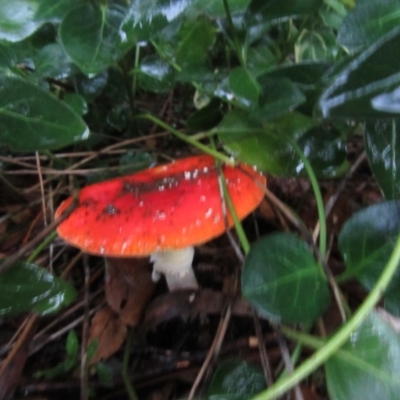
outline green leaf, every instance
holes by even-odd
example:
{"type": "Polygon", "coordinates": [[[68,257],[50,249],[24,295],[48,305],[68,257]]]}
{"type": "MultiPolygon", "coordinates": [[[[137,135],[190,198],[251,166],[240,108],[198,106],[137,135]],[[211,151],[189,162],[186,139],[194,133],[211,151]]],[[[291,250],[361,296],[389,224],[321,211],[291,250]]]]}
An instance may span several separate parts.
{"type": "MultiPolygon", "coordinates": [[[[54,44],[56,32],[53,26],[49,24],[45,24],[34,33],[25,39],[15,43],[0,41],[0,67],[5,75],[14,75],[21,76],[21,70],[23,75],[27,73],[26,69],[33,70],[38,69],[36,64],[42,56],[42,51],[46,46],[54,44]]],[[[35,71],[28,76],[35,79],[35,71]]],[[[59,57],[53,61],[57,64],[59,57]]],[[[65,54],[62,56],[66,57],[65,54]]]]}
{"type": "MultiPolygon", "coordinates": [[[[248,117],[243,111],[231,111],[226,114],[217,129],[218,135],[226,151],[234,157],[251,165],[255,165],[264,172],[280,176],[293,176],[306,175],[304,163],[294,149],[291,143],[296,142],[302,151],[309,160],[317,175],[323,177],[332,177],[339,176],[347,170],[348,164],[346,157],[346,142],[341,132],[332,127],[323,125],[315,127],[315,122],[310,118],[298,113],[289,114],[263,124],[248,117]]],[[[252,116],[263,118],[253,111],[252,116]]]]}
{"type": "Polygon", "coordinates": [[[303,90],[308,89],[312,89],[319,84],[319,81],[331,64],[324,62],[317,62],[307,61],[305,62],[280,66],[270,70],[258,78],[259,82],[263,84],[265,80],[284,78],[289,79],[293,83],[297,84],[299,88],[303,90]]]}
{"type": "Polygon", "coordinates": [[[274,121],[263,125],[249,118],[244,112],[238,111],[231,111],[226,114],[218,127],[218,135],[226,151],[233,156],[246,163],[257,166],[261,170],[268,173],[282,176],[289,175],[297,175],[296,169],[299,165],[302,171],[304,167],[299,157],[291,145],[290,140],[296,141],[310,129],[315,124],[311,119],[300,114],[290,114],[274,121]]]}
{"type": "Polygon", "coordinates": [[[164,61],[156,55],[151,55],[144,57],[140,65],[138,75],[139,80],[139,84],[142,89],[156,93],[162,93],[167,91],[173,86],[174,80],[174,72],[171,67],[168,63],[164,61]]]}
{"type": "MultiPolygon", "coordinates": [[[[349,169],[349,164],[347,160],[346,141],[341,132],[333,127],[322,124],[307,131],[298,141],[299,146],[311,164],[317,177],[334,178],[342,175],[349,169]]],[[[303,164],[299,163],[296,167],[296,171],[303,175],[307,175],[303,164]]]]}
{"type": "Polygon", "coordinates": [[[338,47],[334,36],[329,30],[321,31],[316,31],[304,29],[298,38],[295,44],[295,57],[297,62],[312,61],[322,61],[334,59],[338,52],[338,47]]]}
{"type": "Polygon", "coordinates": [[[0,71],[3,73],[7,73],[10,69],[12,67],[15,65],[16,61],[15,53],[13,47],[9,45],[10,44],[4,42],[0,42],[0,71]]]}
{"type": "Polygon", "coordinates": [[[38,0],[15,0],[11,1],[3,0],[0,3],[0,40],[4,40],[12,42],[17,42],[29,36],[37,30],[42,25],[42,21],[35,20],[34,17],[40,3],[38,0]]]}
{"type": "MultiPolygon", "coordinates": [[[[226,15],[225,9],[222,1],[216,0],[194,0],[192,6],[186,11],[190,15],[194,15],[206,13],[209,17],[218,18],[225,17],[226,15]]],[[[251,2],[250,0],[227,0],[231,14],[239,14],[244,13],[251,2]]]]}
{"type": "Polygon", "coordinates": [[[248,49],[246,58],[247,62],[247,66],[254,76],[257,77],[259,76],[267,70],[276,65],[277,61],[274,55],[269,47],[265,44],[258,44],[248,49]]]}
{"type": "Polygon", "coordinates": [[[99,383],[103,386],[108,387],[113,387],[114,383],[113,376],[114,378],[113,370],[114,369],[103,361],[101,361],[96,364],[96,370],[99,383]]]}
{"type": "Polygon", "coordinates": [[[211,129],[218,124],[221,120],[223,115],[221,107],[221,102],[217,99],[213,98],[209,104],[199,110],[195,111],[194,113],[189,116],[186,122],[187,127],[193,131],[205,131],[211,129]]]}
{"type": "Polygon", "coordinates": [[[79,115],[85,115],[88,111],[88,107],[86,102],[84,98],[80,95],[76,93],[66,93],[63,99],[65,103],[79,115]]]}
{"type": "Polygon", "coordinates": [[[356,2],[356,7],[348,13],[341,26],[337,36],[338,43],[344,46],[351,52],[355,52],[373,44],[377,40],[394,28],[399,26],[400,22],[400,15],[399,2],[396,0],[363,0],[356,2]]]}
{"type": "Polygon", "coordinates": [[[110,4],[110,6],[87,3],[74,8],[66,15],[61,24],[59,33],[62,44],[66,52],[71,58],[82,70],[86,74],[90,76],[97,74],[106,68],[116,63],[134,43],[128,39],[125,35],[121,35],[120,27],[125,16],[126,10],[118,5],[110,4]]]}
{"type": "MultiPolygon", "coordinates": [[[[220,18],[226,15],[223,2],[219,0],[151,0],[144,1],[139,0],[132,0],[129,10],[123,22],[122,29],[129,38],[135,38],[136,41],[152,39],[159,35],[162,30],[179,19],[185,17],[189,20],[193,20],[200,15],[206,15],[212,18],[220,18]]],[[[232,14],[243,13],[249,4],[251,0],[228,0],[229,7],[232,14]]],[[[201,42],[204,38],[198,37],[195,39],[201,42]]]]}
{"type": "Polygon", "coordinates": [[[65,360],[59,363],[54,367],[49,369],[41,370],[34,373],[34,378],[44,378],[50,380],[64,375],[70,371],[78,365],[79,345],[78,338],[74,330],[70,330],[67,337],[66,344],[66,356],[65,360]]]}
{"type": "Polygon", "coordinates": [[[179,32],[178,37],[178,43],[175,54],[176,61],[180,67],[186,68],[191,65],[195,65],[200,64],[208,58],[208,52],[215,40],[216,32],[215,26],[208,20],[204,18],[199,18],[198,20],[194,21],[187,20],[179,32]]]}
{"type": "Polygon", "coordinates": [[[261,90],[260,86],[253,75],[246,69],[242,67],[237,67],[230,72],[229,77],[229,86],[232,91],[236,97],[238,101],[246,107],[254,107],[257,103],[261,90]]]}
{"type": "Polygon", "coordinates": [[[400,57],[400,28],[396,28],[380,39],[364,51],[346,63],[342,68],[338,66],[327,75],[326,81],[331,83],[322,95],[319,104],[323,117],[362,118],[395,116],[400,113],[399,91],[400,87],[400,75],[397,61],[400,57]]]}
{"type": "Polygon", "coordinates": [[[74,330],[70,330],[67,337],[66,346],[66,351],[69,358],[74,359],[76,360],[78,356],[79,350],[79,341],[77,336],[74,330]]]}
{"type": "Polygon", "coordinates": [[[52,43],[41,48],[33,58],[33,61],[35,66],[35,70],[30,77],[35,80],[45,78],[53,78],[59,80],[65,79],[78,72],[78,68],[73,63],[71,59],[66,54],[60,44],[56,43],[52,43]]]}
{"type": "Polygon", "coordinates": [[[251,26],[253,20],[271,23],[280,23],[287,20],[297,18],[301,18],[311,14],[317,11],[321,5],[322,1],[320,0],[287,0],[283,2],[275,0],[256,0],[251,2],[247,15],[248,22],[251,26]]]}
{"type": "Polygon", "coordinates": [[[368,157],[369,164],[387,200],[400,198],[400,142],[396,139],[400,138],[400,120],[396,119],[380,119],[382,120],[367,121],[365,125],[365,136],[364,134],[366,152],[368,157]]]}
{"type": "Polygon", "coordinates": [[[68,12],[70,12],[73,8],[82,4],[82,0],[40,0],[38,8],[35,15],[35,19],[38,20],[50,21],[56,23],[60,22],[68,12]]]}
{"type": "Polygon", "coordinates": [[[89,130],[81,118],[71,109],[48,92],[32,84],[17,78],[6,77],[2,76],[0,80],[0,142],[16,151],[32,151],[59,148],[87,138],[89,134],[89,130]]]}
{"type": "Polygon", "coordinates": [[[22,262],[18,262],[10,268],[0,275],[0,315],[7,314],[16,314],[29,311],[34,311],[40,315],[44,315],[49,313],[58,311],[60,308],[69,304],[75,299],[76,293],[73,287],[65,281],[56,277],[43,268],[36,265],[22,262]]]}
{"type": "Polygon", "coordinates": [[[398,372],[400,368],[400,338],[389,323],[383,320],[377,312],[373,311],[356,331],[352,333],[349,341],[326,362],[325,367],[329,396],[330,400],[346,400],[353,399],[374,400],[378,399],[397,400],[400,389],[400,380],[398,372]]]}
{"type": "Polygon", "coordinates": [[[274,319],[288,323],[301,323],[312,322],[324,312],[328,306],[330,297],[328,285],[326,279],[323,275],[320,267],[315,260],[311,251],[306,243],[293,234],[277,233],[263,237],[253,244],[245,260],[242,275],[242,294],[262,314],[274,319]]]}
{"type": "MultiPolygon", "coordinates": [[[[379,277],[385,266],[393,249],[400,230],[400,200],[395,201],[386,201],[368,207],[354,214],[344,225],[339,235],[338,241],[339,249],[342,255],[346,265],[346,271],[339,277],[340,281],[356,277],[367,290],[371,289],[379,277]]],[[[400,272],[399,270],[388,289],[385,300],[392,300],[400,305],[400,300],[398,293],[400,286],[400,272]]]]}
{"type": "Polygon", "coordinates": [[[121,31],[125,33],[126,36],[137,42],[147,40],[156,36],[168,23],[176,18],[184,11],[187,6],[187,1],[183,1],[176,5],[176,0],[149,0],[145,1],[139,0],[132,0],[130,6],[121,26],[121,31]]]}
{"type": "Polygon", "coordinates": [[[79,94],[83,96],[88,102],[92,101],[101,94],[107,83],[108,79],[108,71],[103,71],[103,72],[91,78],[88,77],[82,74],[76,77],[75,82],[76,88],[79,94]]]}
{"type": "Polygon", "coordinates": [[[266,388],[265,378],[261,368],[254,366],[243,360],[239,359],[231,359],[221,363],[215,372],[207,392],[207,400],[246,400],[266,388]]]}
{"type": "Polygon", "coordinates": [[[287,88],[285,97],[289,100],[291,98],[293,99],[292,103],[288,102],[287,103],[290,108],[296,107],[307,115],[313,115],[315,104],[319,98],[320,94],[320,79],[326,72],[330,65],[330,63],[324,62],[315,62],[307,61],[305,62],[280,66],[270,70],[258,78],[258,80],[263,87],[265,82],[276,82],[280,80],[290,81],[291,85],[290,87],[286,84],[287,88]]]}
{"type": "Polygon", "coordinates": [[[269,78],[264,76],[262,80],[262,92],[259,101],[259,107],[255,109],[251,113],[251,117],[261,122],[265,122],[288,112],[294,109],[305,101],[305,97],[296,84],[285,78],[269,78]]]}
{"type": "Polygon", "coordinates": [[[325,26],[330,27],[337,30],[342,25],[343,21],[347,14],[347,11],[344,5],[338,0],[326,0],[325,2],[319,10],[319,14],[323,21],[325,26]]]}

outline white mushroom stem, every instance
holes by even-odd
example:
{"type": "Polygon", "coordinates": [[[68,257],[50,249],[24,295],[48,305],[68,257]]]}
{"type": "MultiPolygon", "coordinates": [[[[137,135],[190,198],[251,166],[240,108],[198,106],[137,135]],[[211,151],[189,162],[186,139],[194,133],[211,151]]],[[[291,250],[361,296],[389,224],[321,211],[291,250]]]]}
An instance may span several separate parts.
{"type": "Polygon", "coordinates": [[[198,289],[198,284],[192,267],[192,263],[194,255],[194,247],[188,247],[180,249],[164,251],[152,254],[150,260],[150,261],[154,263],[153,268],[152,278],[155,282],[159,280],[160,274],[164,274],[166,279],[167,284],[170,291],[173,291],[185,289],[198,289]]]}

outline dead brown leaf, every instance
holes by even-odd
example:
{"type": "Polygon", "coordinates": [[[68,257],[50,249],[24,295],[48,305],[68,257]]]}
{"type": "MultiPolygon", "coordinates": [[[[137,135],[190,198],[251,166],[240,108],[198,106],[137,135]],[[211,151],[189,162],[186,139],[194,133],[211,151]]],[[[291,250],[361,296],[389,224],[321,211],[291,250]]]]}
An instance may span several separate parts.
{"type": "Polygon", "coordinates": [[[111,308],[107,307],[99,310],[94,316],[91,322],[89,334],[89,344],[97,339],[98,343],[94,356],[90,360],[91,363],[95,363],[102,359],[106,359],[119,350],[123,343],[127,335],[127,326],[111,308]]]}
{"type": "Polygon", "coordinates": [[[105,288],[106,297],[109,305],[120,317],[122,321],[128,325],[133,326],[137,325],[144,309],[152,295],[155,286],[151,278],[151,273],[148,268],[149,264],[147,259],[107,258],[107,270],[105,288]]]}
{"type": "MultiPolygon", "coordinates": [[[[169,292],[158,297],[152,301],[146,311],[145,317],[143,322],[145,329],[153,329],[158,325],[169,320],[176,318],[180,318],[185,319],[202,315],[220,315],[227,303],[229,296],[221,292],[215,291],[208,289],[194,291],[192,290],[185,290],[169,292]]],[[[252,317],[253,313],[252,309],[248,302],[241,298],[236,298],[232,304],[232,315],[252,317]]]]}
{"type": "Polygon", "coordinates": [[[32,211],[24,205],[7,205],[5,208],[7,212],[11,214],[11,219],[14,223],[19,224],[27,223],[27,222],[31,220],[32,216],[32,211]]]}
{"type": "Polygon", "coordinates": [[[8,355],[7,358],[2,361],[0,365],[0,400],[5,400],[11,398],[15,387],[20,383],[21,375],[25,365],[29,352],[32,340],[36,331],[37,325],[37,320],[36,316],[32,314],[28,319],[26,324],[16,343],[8,355]]]}
{"type": "Polygon", "coordinates": [[[261,202],[258,209],[258,213],[266,220],[270,220],[276,218],[276,214],[274,210],[271,205],[271,204],[268,200],[264,198],[261,202]]]}

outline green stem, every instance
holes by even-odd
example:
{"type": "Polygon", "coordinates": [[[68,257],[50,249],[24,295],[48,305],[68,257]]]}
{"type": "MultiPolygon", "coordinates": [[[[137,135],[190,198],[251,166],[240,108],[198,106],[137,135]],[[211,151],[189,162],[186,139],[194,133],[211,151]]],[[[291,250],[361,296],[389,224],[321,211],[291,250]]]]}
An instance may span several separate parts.
{"type": "Polygon", "coordinates": [[[354,315],[350,318],[348,322],[341,327],[338,332],[328,340],[326,344],[305,361],[294,371],[292,375],[255,396],[250,400],[272,400],[284,394],[318,368],[342,346],[343,346],[350,336],[362,323],[378,302],[392,280],[400,261],[400,237],[399,235],[394,249],[386,266],[374,287],[354,315]]]}
{"type": "Polygon", "coordinates": [[[201,150],[205,153],[210,155],[224,163],[230,165],[234,165],[234,161],[226,155],[222,154],[216,150],[215,150],[184,134],[150,114],[143,114],[138,117],[143,118],[150,120],[171,133],[183,141],[201,150]]]}
{"type": "Polygon", "coordinates": [[[133,340],[134,333],[133,329],[130,329],[128,335],[125,346],[123,359],[122,372],[121,372],[126,391],[130,400],[138,400],[137,394],[136,393],[131,383],[131,381],[129,375],[129,362],[131,345],[133,340]]]}
{"type": "Polygon", "coordinates": [[[135,50],[134,68],[132,80],[132,96],[134,97],[136,92],[137,86],[137,74],[139,63],[140,51],[140,47],[137,43],[135,50]]]}
{"type": "Polygon", "coordinates": [[[285,335],[285,336],[297,341],[301,344],[316,350],[321,348],[326,344],[326,340],[324,339],[318,338],[309,334],[303,332],[299,332],[289,327],[281,325],[281,330],[285,335]]]}
{"type": "Polygon", "coordinates": [[[54,231],[48,235],[38,246],[35,250],[30,256],[27,260],[28,263],[33,262],[40,253],[54,240],[57,235],[57,232],[54,231]]]}
{"type": "Polygon", "coordinates": [[[223,0],[223,2],[228,24],[232,34],[233,42],[235,50],[236,53],[240,63],[243,68],[246,68],[246,64],[243,55],[241,51],[240,45],[235,27],[234,26],[230,10],[229,5],[227,0],[223,0]]]}
{"type": "Polygon", "coordinates": [[[250,244],[245,233],[240,220],[237,214],[234,206],[230,196],[228,190],[225,179],[221,179],[224,199],[228,207],[229,212],[232,217],[237,234],[242,247],[246,256],[250,250],[250,244]]]}
{"type": "Polygon", "coordinates": [[[295,141],[291,140],[291,144],[303,162],[311,183],[316,201],[317,208],[320,228],[319,243],[319,250],[322,257],[325,258],[326,254],[327,238],[327,230],[325,214],[325,209],[323,200],[321,192],[319,187],[318,182],[313,169],[311,165],[301,149],[295,141]]]}

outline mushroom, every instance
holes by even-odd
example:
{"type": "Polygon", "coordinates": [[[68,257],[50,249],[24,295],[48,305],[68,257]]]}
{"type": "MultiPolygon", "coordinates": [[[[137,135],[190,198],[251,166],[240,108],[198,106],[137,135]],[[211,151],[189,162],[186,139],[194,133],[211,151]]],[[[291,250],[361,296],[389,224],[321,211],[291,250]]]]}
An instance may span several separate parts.
{"type": "MultiPolygon", "coordinates": [[[[91,254],[115,257],[139,257],[150,256],[153,263],[153,279],[158,279],[160,274],[165,274],[167,284],[170,290],[187,289],[198,289],[198,284],[192,268],[194,252],[193,246],[203,243],[222,234],[226,229],[219,183],[219,174],[213,157],[206,155],[199,155],[185,158],[166,164],[147,169],[134,174],[90,185],[80,190],[77,208],[57,228],[59,236],[69,243],[91,254]]],[[[238,217],[242,219],[255,209],[263,198],[266,178],[252,168],[243,164],[236,167],[226,165],[221,168],[226,181],[227,188],[238,217]]],[[[63,202],[56,211],[56,218],[74,201],[71,197],[63,202]]],[[[227,221],[230,228],[234,224],[228,211],[227,221]]]]}

